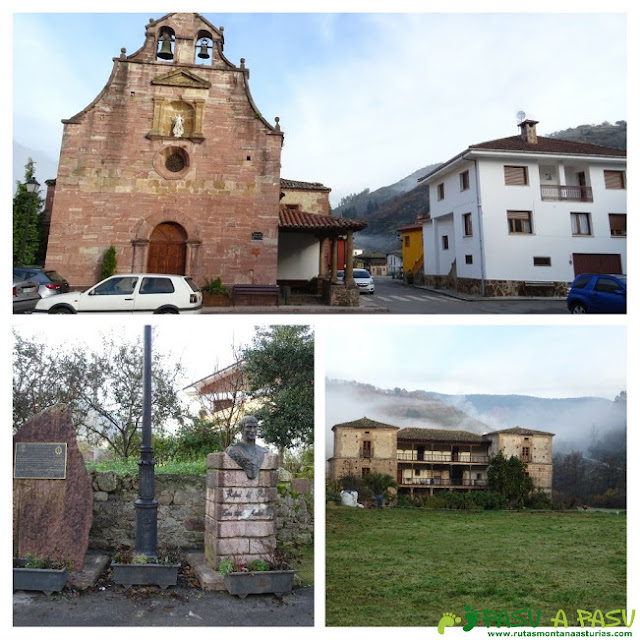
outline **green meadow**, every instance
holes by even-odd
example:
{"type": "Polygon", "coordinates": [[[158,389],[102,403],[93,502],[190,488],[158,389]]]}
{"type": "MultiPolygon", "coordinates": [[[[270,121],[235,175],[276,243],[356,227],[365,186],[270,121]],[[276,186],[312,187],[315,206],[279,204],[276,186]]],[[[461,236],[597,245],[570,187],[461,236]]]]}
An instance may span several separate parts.
{"type": "MultiPolygon", "coordinates": [[[[550,620],[561,608],[565,611],[570,626],[577,626],[577,609],[606,612],[626,608],[626,514],[613,512],[549,512],[487,511],[471,512],[417,509],[358,509],[329,505],[327,509],[326,542],[326,622],[328,626],[436,626],[445,613],[451,612],[465,621],[465,605],[478,612],[478,626],[485,626],[483,611],[512,613],[530,610],[535,624],[540,609],[540,627],[553,626],[550,620]]],[[[503,616],[501,626],[507,627],[503,616]]]]}

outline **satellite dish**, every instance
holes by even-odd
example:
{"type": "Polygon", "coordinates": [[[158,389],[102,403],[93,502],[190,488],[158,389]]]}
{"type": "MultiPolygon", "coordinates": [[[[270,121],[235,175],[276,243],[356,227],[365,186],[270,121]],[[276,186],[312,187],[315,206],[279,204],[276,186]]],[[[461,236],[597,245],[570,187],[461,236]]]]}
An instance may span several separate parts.
{"type": "Polygon", "coordinates": [[[524,111],[520,110],[521,111],[518,111],[516,115],[518,119],[518,123],[520,124],[526,118],[526,114],[524,111]]]}

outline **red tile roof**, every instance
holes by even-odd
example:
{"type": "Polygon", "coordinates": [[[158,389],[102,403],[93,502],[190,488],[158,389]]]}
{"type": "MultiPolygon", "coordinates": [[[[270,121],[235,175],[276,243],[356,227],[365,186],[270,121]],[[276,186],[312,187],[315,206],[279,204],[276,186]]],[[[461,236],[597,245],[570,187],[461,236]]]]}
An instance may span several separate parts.
{"type": "Polygon", "coordinates": [[[320,230],[344,232],[349,231],[358,231],[364,229],[367,225],[367,221],[350,219],[328,215],[312,214],[284,205],[280,205],[279,216],[279,228],[293,230],[320,230]]]}
{"type": "Polygon", "coordinates": [[[312,190],[331,191],[331,189],[320,183],[316,182],[306,182],[289,180],[282,178],[280,180],[280,187],[283,189],[293,189],[312,190]]]}
{"type": "Polygon", "coordinates": [[[524,140],[519,135],[485,142],[469,146],[469,149],[477,149],[507,151],[520,151],[534,153],[555,153],[585,155],[598,155],[626,157],[626,151],[597,145],[564,140],[557,138],[537,136],[537,143],[530,143],[524,140]]]}

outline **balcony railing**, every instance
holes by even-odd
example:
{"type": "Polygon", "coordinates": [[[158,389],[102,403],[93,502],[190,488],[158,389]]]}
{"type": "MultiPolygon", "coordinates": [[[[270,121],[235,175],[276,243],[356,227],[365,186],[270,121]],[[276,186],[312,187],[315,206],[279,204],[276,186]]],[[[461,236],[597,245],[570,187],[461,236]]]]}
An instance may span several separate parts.
{"type": "Polygon", "coordinates": [[[431,478],[403,478],[401,482],[401,486],[420,486],[443,487],[484,487],[488,486],[488,479],[453,479],[431,478]]]}
{"type": "Polygon", "coordinates": [[[397,459],[401,461],[426,462],[447,463],[480,463],[487,464],[489,461],[489,455],[480,455],[474,454],[470,456],[463,453],[453,454],[449,453],[435,454],[423,454],[421,457],[416,454],[415,458],[411,453],[397,453],[397,459]]]}
{"type": "Polygon", "coordinates": [[[365,448],[361,447],[360,447],[359,451],[360,453],[360,457],[363,458],[373,458],[374,456],[374,447],[365,448]]]}
{"type": "Polygon", "coordinates": [[[590,187],[575,185],[541,185],[541,197],[543,201],[564,201],[587,202],[593,202],[592,188],[590,187]]]}

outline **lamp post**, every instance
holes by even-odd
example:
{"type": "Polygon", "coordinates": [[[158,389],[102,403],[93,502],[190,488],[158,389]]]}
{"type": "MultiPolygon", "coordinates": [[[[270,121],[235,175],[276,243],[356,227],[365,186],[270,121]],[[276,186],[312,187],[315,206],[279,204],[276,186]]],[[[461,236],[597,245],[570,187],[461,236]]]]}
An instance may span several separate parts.
{"type": "Polygon", "coordinates": [[[20,250],[19,261],[20,266],[24,266],[24,261],[26,248],[27,238],[29,232],[29,228],[34,199],[32,194],[36,194],[40,185],[33,176],[25,185],[28,193],[30,194],[26,218],[25,227],[23,231],[20,250]]]}
{"type": "Polygon", "coordinates": [[[136,516],[136,537],[135,554],[145,554],[149,559],[156,558],[157,536],[157,512],[158,504],[155,499],[154,460],[151,439],[151,327],[147,324],[144,328],[143,396],[142,444],[139,464],[139,483],[138,498],[135,502],[136,516]]]}

